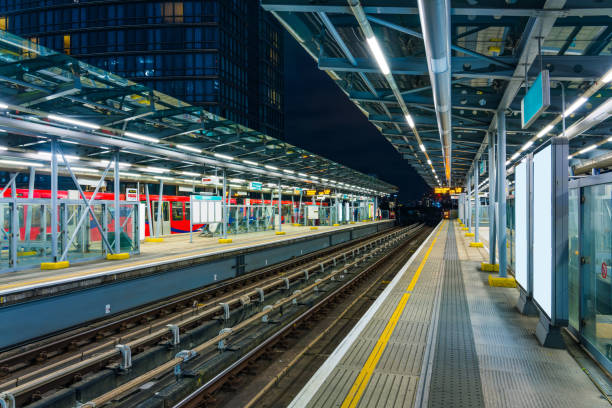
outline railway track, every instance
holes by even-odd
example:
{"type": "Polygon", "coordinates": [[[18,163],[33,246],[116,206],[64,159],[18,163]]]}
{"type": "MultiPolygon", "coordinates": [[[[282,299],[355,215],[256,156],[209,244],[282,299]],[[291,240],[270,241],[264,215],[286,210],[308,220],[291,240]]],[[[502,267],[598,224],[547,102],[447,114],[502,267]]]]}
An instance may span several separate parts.
{"type": "Polygon", "coordinates": [[[0,386],[9,405],[24,406],[46,397],[55,390],[63,388],[83,380],[86,376],[111,366],[121,372],[129,370],[127,360],[161,344],[171,348],[177,346],[182,333],[186,333],[208,322],[226,320],[236,310],[255,303],[261,303],[272,294],[287,290],[297,282],[308,279],[308,275],[323,274],[326,269],[366,250],[395,238],[407,230],[394,230],[345,245],[321,251],[216,285],[138,310],[131,314],[116,318],[111,322],[103,322],[52,341],[14,351],[0,360],[0,365],[9,376],[0,386]]]}

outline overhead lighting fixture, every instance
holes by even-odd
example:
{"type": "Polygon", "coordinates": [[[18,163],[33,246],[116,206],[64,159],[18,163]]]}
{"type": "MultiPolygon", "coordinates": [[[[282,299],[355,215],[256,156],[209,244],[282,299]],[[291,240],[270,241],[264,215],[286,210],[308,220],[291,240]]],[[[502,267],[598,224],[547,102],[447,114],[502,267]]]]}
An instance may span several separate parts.
{"type": "Polygon", "coordinates": [[[238,178],[233,178],[229,180],[230,182],[239,183],[245,183],[246,181],[246,180],[238,178]]]}
{"type": "Polygon", "coordinates": [[[539,138],[543,137],[545,135],[552,130],[554,126],[549,124],[550,125],[545,126],[541,131],[537,133],[536,137],[539,138]]]}
{"type": "Polygon", "coordinates": [[[215,157],[227,160],[234,160],[234,157],[227,155],[218,153],[214,153],[214,155],[215,157]]]}
{"type": "Polygon", "coordinates": [[[375,36],[373,36],[366,39],[369,47],[376,60],[383,75],[386,75],[390,73],[390,70],[384,55],[380,46],[375,36]]]}
{"type": "Polygon", "coordinates": [[[423,152],[427,151],[426,150],[426,146],[425,148],[424,144],[420,143],[422,144],[419,144],[420,150],[423,152]]]}
{"type": "Polygon", "coordinates": [[[177,144],[176,147],[180,149],[196,153],[201,153],[201,149],[196,148],[186,145],[181,144],[177,144]]]}
{"type": "Polygon", "coordinates": [[[39,163],[31,162],[27,162],[11,160],[0,160],[0,164],[4,164],[17,166],[28,167],[44,167],[43,164],[39,163]]]}
{"type": "Polygon", "coordinates": [[[298,176],[303,177],[310,177],[306,174],[302,173],[298,173],[297,172],[298,176]]]}
{"type": "Polygon", "coordinates": [[[612,69],[611,69],[603,76],[602,81],[602,82],[607,83],[612,81],[612,69]]]}
{"type": "Polygon", "coordinates": [[[129,172],[120,172],[119,175],[125,177],[138,177],[142,176],[141,174],[129,172]]]}
{"type": "Polygon", "coordinates": [[[528,141],[521,147],[520,151],[524,151],[526,150],[533,145],[533,141],[530,140],[528,141]]]}
{"type": "Polygon", "coordinates": [[[199,177],[200,175],[200,174],[193,172],[185,171],[181,171],[182,176],[183,175],[195,177],[199,177]]]}
{"type": "Polygon", "coordinates": [[[429,159],[427,159],[427,162],[430,166],[432,163],[433,162],[429,159]]]}
{"type": "Polygon", "coordinates": [[[8,109],[8,105],[4,103],[0,103],[0,109],[8,109]]]}
{"type": "Polygon", "coordinates": [[[294,174],[294,171],[286,169],[283,169],[283,172],[290,174],[294,174]]]}
{"type": "MultiPolygon", "coordinates": [[[[50,152],[36,152],[33,156],[47,160],[51,160],[52,156],[50,152]]],[[[64,155],[65,159],[69,161],[77,161],[82,160],[80,157],[72,155],[64,155]]],[[[62,159],[62,157],[60,154],[56,154],[58,161],[62,159]]]]}
{"type": "Polygon", "coordinates": [[[242,159],[243,163],[248,164],[254,166],[258,166],[258,163],[251,161],[247,160],[243,160],[242,159]]]}
{"type": "Polygon", "coordinates": [[[405,117],[406,120],[408,124],[411,128],[415,128],[415,124],[410,114],[406,114],[405,117]]]}
{"type": "Polygon", "coordinates": [[[165,173],[169,170],[168,169],[155,167],[146,167],[142,170],[145,171],[155,173],[165,173]]]}
{"type": "Polygon", "coordinates": [[[271,170],[278,170],[278,168],[274,166],[269,165],[265,165],[264,167],[271,170]]]}
{"type": "Polygon", "coordinates": [[[0,151],[6,151],[8,148],[4,146],[0,146],[0,151]]]}
{"type": "Polygon", "coordinates": [[[96,173],[100,172],[96,169],[94,169],[82,167],[71,167],[72,170],[78,172],[96,173]]]}
{"type": "Polygon", "coordinates": [[[582,154],[588,152],[597,148],[597,145],[591,145],[577,152],[579,153],[576,154],[582,154]]]}
{"type": "Polygon", "coordinates": [[[155,143],[159,142],[159,139],[152,137],[131,132],[124,132],[124,136],[127,136],[132,138],[150,142],[155,143]]]}
{"type": "Polygon", "coordinates": [[[65,123],[70,124],[77,126],[93,129],[95,130],[100,129],[100,125],[99,125],[92,123],[74,119],[69,118],[52,114],[51,114],[46,117],[51,120],[65,123]]]}
{"type": "Polygon", "coordinates": [[[612,142],[612,137],[610,137],[606,140],[609,142],[612,142]]]}
{"type": "MultiPolygon", "coordinates": [[[[519,156],[519,152],[514,153],[511,157],[510,160],[511,161],[512,161],[518,158],[519,156]]],[[[508,161],[507,164],[509,163],[508,161]]]]}
{"type": "Polygon", "coordinates": [[[579,97],[574,103],[567,108],[563,115],[566,117],[570,115],[575,111],[587,101],[587,97],[579,97]]]}

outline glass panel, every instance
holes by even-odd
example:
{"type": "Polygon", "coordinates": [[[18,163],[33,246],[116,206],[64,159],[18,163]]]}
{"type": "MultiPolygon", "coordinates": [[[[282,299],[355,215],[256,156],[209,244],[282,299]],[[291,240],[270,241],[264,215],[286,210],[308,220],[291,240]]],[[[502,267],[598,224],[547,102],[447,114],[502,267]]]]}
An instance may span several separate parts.
{"type": "Polygon", "coordinates": [[[569,325],[578,331],[580,329],[579,320],[580,306],[580,286],[579,282],[580,270],[579,226],[580,206],[580,188],[569,189],[568,230],[569,252],[568,279],[569,301],[569,325]]]}
{"type": "Polygon", "coordinates": [[[583,290],[583,333],[585,338],[604,355],[612,360],[612,293],[611,286],[612,276],[606,273],[612,263],[612,184],[585,187],[584,191],[582,241],[581,256],[585,259],[581,269],[583,290]]]}

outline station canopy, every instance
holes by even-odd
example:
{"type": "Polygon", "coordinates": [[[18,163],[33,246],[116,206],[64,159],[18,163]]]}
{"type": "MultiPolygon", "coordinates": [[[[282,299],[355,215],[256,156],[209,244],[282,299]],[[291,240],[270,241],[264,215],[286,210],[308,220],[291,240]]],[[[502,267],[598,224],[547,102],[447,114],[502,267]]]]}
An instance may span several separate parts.
{"type": "MultiPolygon", "coordinates": [[[[261,182],[264,188],[275,189],[280,179],[283,189],[327,189],[341,193],[367,196],[388,194],[398,191],[396,187],[290,144],[210,113],[200,106],[194,106],[6,32],[0,30],[0,131],[4,133],[0,147],[0,169],[10,171],[33,166],[37,172],[50,172],[50,141],[55,138],[74,172],[81,176],[100,176],[119,151],[120,181],[159,182],[201,186],[202,179],[225,170],[228,183],[237,188],[248,189],[250,181],[261,182]]],[[[60,174],[66,174],[66,168],[59,167],[60,174]]],[[[57,163],[61,166],[64,159],[60,156],[57,163]]]]}
{"type": "MultiPolygon", "coordinates": [[[[493,0],[441,1],[349,0],[262,0],[262,7],[273,13],[299,43],[357,106],[382,135],[424,179],[431,186],[464,186],[467,177],[482,160],[487,160],[488,135],[497,131],[497,114],[505,115],[508,167],[562,133],[562,94],[565,89],[567,136],[570,140],[570,165],[578,170],[595,157],[607,152],[612,166],[610,115],[612,107],[610,87],[612,79],[612,9],[609,2],[573,0],[493,0]],[[549,70],[551,85],[550,107],[526,129],[521,126],[521,103],[526,91],[525,83],[532,87],[541,70],[549,70]],[[448,100],[434,93],[431,78],[437,78],[447,66],[450,72],[448,100]],[[450,171],[450,182],[447,178],[442,138],[447,129],[452,137],[450,171]],[[450,112],[450,128],[441,129],[439,114],[436,104],[450,112]],[[445,4],[449,9],[439,12],[445,4]]],[[[481,177],[489,175],[485,164],[481,177]]]]}

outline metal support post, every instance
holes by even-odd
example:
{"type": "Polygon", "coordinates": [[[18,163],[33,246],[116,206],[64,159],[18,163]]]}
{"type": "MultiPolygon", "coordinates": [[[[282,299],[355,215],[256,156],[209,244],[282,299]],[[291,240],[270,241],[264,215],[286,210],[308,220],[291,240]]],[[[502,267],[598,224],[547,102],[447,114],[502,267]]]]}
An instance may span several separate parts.
{"type": "Polygon", "coordinates": [[[10,215],[11,213],[10,226],[9,249],[9,267],[16,267],[18,258],[17,257],[17,245],[20,237],[19,232],[20,231],[19,224],[19,220],[17,203],[16,188],[16,177],[11,177],[11,208],[10,215]]]}
{"type": "Polygon", "coordinates": [[[163,196],[163,179],[160,179],[160,183],[158,199],[157,225],[155,231],[155,237],[160,237],[162,228],[162,224],[163,196]]]}
{"type": "Polygon", "coordinates": [[[120,245],[120,235],[121,231],[120,214],[120,186],[119,163],[119,151],[117,150],[114,155],[114,218],[115,240],[115,254],[119,254],[121,250],[120,245]]]}
{"type": "Polygon", "coordinates": [[[297,223],[299,224],[300,219],[302,211],[302,198],[303,190],[300,190],[299,206],[298,209],[298,216],[297,223]]]}
{"type": "Polygon", "coordinates": [[[498,112],[496,116],[497,120],[497,169],[497,199],[498,205],[497,224],[497,237],[499,264],[499,277],[507,277],[507,255],[506,246],[507,242],[506,231],[506,119],[503,112],[498,112]]]}
{"type": "Polygon", "coordinates": [[[479,224],[480,220],[479,213],[480,202],[479,191],[479,167],[477,162],[474,171],[474,186],[475,208],[475,233],[474,242],[479,242],[479,224]]]}
{"type": "Polygon", "coordinates": [[[495,251],[496,245],[496,213],[495,209],[496,195],[496,173],[495,142],[495,137],[493,133],[489,131],[488,136],[488,153],[489,163],[488,167],[489,175],[489,205],[488,209],[489,213],[488,217],[489,221],[489,263],[492,265],[496,263],[496,255],[495,251]]]}
{"type": "Polygon", "coordinates": [[[227,240],[227,209],[228,211],[227,204],[226,199],[227,201],[226,193],[227,191],[226,172],[224,168],[222,171],[223,182],[222,187],[222,196],[223,194],[222,201],[222,230],[223,238],[227,240]]]}
{"type": "MultiPolygon", "coordinates": [[[[25,226],[25,241],[29,243],[31,239],[31,227],[34,209],[33,205],[29,205],[24,208],[24,213],[26,217],[25,226]]],[[[28,199],[33,199],[35,182],[35,167],[30,167],[29,177],[28,194],[28,199]]]]}
{"type": "Polygon", "coordinates": [[[281,181],[279,178],[278,183],[278,231],[281,232],[282,230],[282,226],[281,228],[282,222],[282,216],[281,197],[281,192],[282,194],[281,185],[281,181]]]}
{"type": "Polygon", "coordinates": [[[149,192],[149,188],[148,184],[145,184],[145,193],[146,199],[147,213],[149,224],[149,236],[152,237],[154,236],[154,231],[153,224],[154,224],[152,216],[152,211],[151,206],[152,208],[149,192]]]}
{"type": "Polygon", "coordinates": [[[51,218],[51,262],[58,262],[58,210],[57,206],[58,192],[58,183],[57,160],[57,139],[52,137],[51,142],[51,212],[50,210],[51,218]]]}
{"type": "Polygon", "coordinates": [[[468,232],[471,233],[472,231],[472,223],[473,219],[472,214],[472,198],[471,200],[472,190],[471,175],[468,174],[467,180],[468,200],[468,232]]]}
{"type": "Polygon", "coordinates": [[[374,212],[373,217],[375,221],[377,219],[378,207],[378,198],[376,195],[374,198],[374,212]]]}

